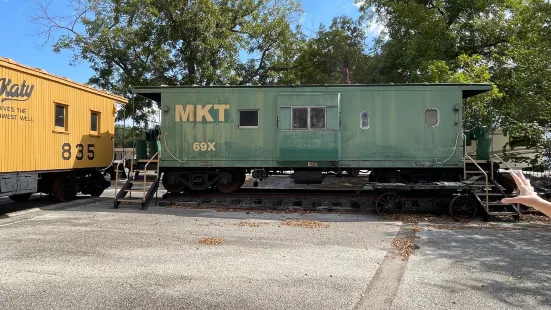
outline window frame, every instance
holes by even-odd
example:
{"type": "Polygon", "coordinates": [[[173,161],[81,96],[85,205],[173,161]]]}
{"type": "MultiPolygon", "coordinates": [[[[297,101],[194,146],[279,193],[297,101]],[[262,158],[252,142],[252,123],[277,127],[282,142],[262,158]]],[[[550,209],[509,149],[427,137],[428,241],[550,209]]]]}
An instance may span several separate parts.
{"type": "Polygon", "coordinates": [[[53,131],[55,132],[62,133],[68,133],[69,129],[69,105],[65,103],[56,101],[54,101],[54,127],[53,131]],[[59,126],[57,126],[57,110],[58,106],[62,107],[63,109],[63,119],[64,125],[63,127],[59,126]]]}
{"type": "Polygon", "coordinates": [[[325,106],[309,106],[308,109],[308,126],[309,126],[308,130],[311,131],[326,131],[327,129],[327,107],[325,106]],[[314,108],[322,108],[324,113],[324,121],[323,128],[316,128],[312,129],[311,126],[311,109],[314,108]]]}
{"type": "Polygon", "coordinates": [[[440,122],[440,111],[436,108],[426,108],[423,115],[424,117],[424,125],[427,127],[435,127],[439,126],[440,122]],[[426,121],[426,114],[428,110],[432,110],[436,111],[436,124],[434,125],[428,125],[426,121]]]}
{"type": "Polygon", "coordinates": [[[308,131],[310,127],[310,118],[309,107],[307,106],[294,106],[292,107],[291,108],[291,130],[294,131],[308,131]],[[305,128],[294,128],[294,110],[297,109],[306,109],[307,113],[306,119],[307,121],[307,127],[305,128]]]}
{"type": "Polygon", "coordinates": [[[369,113],[369,111],[360,111],[360,129],[362,130],[366,130],[370,128],[369,113]],[[362,116],[365,112],[367,115],[367,126],[365,129],[362,125],[362,116]]]}
{"type": "Polygon", "coordinates": [[[256,129],[260,127],[260,109],[238,109],[238,128],[241,129],[256,129]],[[247,112],[247,111],[251,111],[256,112],[257,118],[257,125],[255,126],[242,126],[241,123],[241,113],[242,111],[247,112]]]}
{"type": "Polygon", "coordinates": [[[101,125],[101,112],[100,112],[96,110],[90,110],[90,124],[89,128],[90,132],[90,135],[98,136],[100,131],[101,125]],[[94,115],[94,113],[97,117],[97,130],[92,130],[92,115],[94,115]]]}
{"type": "Polygon", "coordinates": [[[285,131],[297,131],[301,132],[310,131],[328,131],[327,128],[327,106],[281,106],[278,108],[291,108],[291,129],[289,130],[282,130],[285,131]],[[293,125],[294,117],[294,113],[292,112],[296,109],[306,109],[307,111],[307,128],[301,129],[295,129],[293,125]],[[322,128],[311,128],[311,108],[322,108],[324,112],[324,127],[322,128]]]}

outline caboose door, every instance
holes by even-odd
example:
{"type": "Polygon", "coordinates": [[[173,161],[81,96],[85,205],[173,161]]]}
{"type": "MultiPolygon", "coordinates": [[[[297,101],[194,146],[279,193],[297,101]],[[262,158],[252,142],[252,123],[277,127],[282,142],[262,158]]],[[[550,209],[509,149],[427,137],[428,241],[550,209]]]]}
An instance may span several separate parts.
{"type": "Polygon", "coordinates": [[[291,93],[289,94],[278,94],[277,101],[276,148],[276,152],[279,156],[278,161],[288,162],[292,165],[302,166],[303,164],[312,166],[329,164],[324,162],[332,162],[339,161],[340,155],[340,93],[291,93]]]}

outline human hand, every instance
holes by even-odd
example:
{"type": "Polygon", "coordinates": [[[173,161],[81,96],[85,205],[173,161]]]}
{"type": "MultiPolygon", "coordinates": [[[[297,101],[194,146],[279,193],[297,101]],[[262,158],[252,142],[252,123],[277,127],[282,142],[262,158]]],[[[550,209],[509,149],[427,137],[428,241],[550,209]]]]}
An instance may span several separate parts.
{"type": "Polygon", "coordinates": [[[540,201],[540,197],[536,193],[531,185],[529,180],[524,177],[522,170],[516,173],[511,170],[510,173],[514,180],[516,184],[519,191],[519,195],[517,197],[507,198],[502,199],[502,203],[509,204],[516,204],[514,203],[522,204],[527,206],[532,207],[540,201]]]}

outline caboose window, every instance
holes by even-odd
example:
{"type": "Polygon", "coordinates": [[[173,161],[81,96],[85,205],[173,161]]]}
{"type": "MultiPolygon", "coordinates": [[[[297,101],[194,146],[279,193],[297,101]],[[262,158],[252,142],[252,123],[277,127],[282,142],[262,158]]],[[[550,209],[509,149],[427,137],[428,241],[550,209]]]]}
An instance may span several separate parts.
{"type": "Polygon", "coordinates": [[[240,110],[239,113],[239,127],[242,128],[258,128],[259,124],[259,119],[258,110],[240,110]]]}
{"type": "Polygon", "coordinates": [[[90,131],[94,132],[98,132],[99,124],[99,117],[98,112],[91,112],[91,124],[90,131]]]}
{"type": "Polygon", "coordinates": [[[55,125],[56,127],[60,127],[64,129],[66,129],[66,105],[56,104],[55,109],[55,125]]]}
{"type": "Polygon", "coordinates": [[[368,112],[363,111],[361,112],[360,113],[360,128],[363,129],[368,129],[369,127],[369,125],[368,112]]]}
{"type": "Polygon", "coordinates": [[[439,111],[436,109],[431,109],[433,108],[429,109],[426,109],[425,112],[425,125],[428,126],[434,127],[438,125],[439,123],[439,111]]]}
{"type": "Polygon", "coordinates": [[[323,107],[311,107],[310,110],[310,129],[325,129],[326,125],[325,108],[323,107]]]}
{"type": "Polygon", "coordinates": [[[304,107],[305,108],[293,108],[293,129],[308,129],[308,108],[304,107]]]}

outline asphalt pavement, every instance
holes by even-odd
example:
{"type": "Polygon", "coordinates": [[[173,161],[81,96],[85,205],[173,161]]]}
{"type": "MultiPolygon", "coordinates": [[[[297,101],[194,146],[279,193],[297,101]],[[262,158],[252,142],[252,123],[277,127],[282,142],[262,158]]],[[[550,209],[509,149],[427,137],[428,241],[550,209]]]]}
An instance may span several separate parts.
{"type": "Polygon", "coordinates": [[[357,306],[363,293],[391,246],[391,242],[401,225],[397,223],[382,222],[371,216],[317,214],[313,215],[227,212],[157,208],[141,211],[132,206],[115,210],[109,209],[109,201],[61,210],[41,211],[32,216],[0,220],[0,268],[2,275],[0,282],[0,309],[316,309],[351,309],[357,306]],[[300,222],[306,225],[323,225],[319,228],[288,226],[284,220],[292,218],[315,222],[300,222]],[[206,244],[201,243],[201,238],[206,238],[206,244]]]}
{"type": "Polygon", "coordinates": [[[95,198],[48,206],[37,211],[0,218],[0,309],[548,309],[551,304],[551,231],[548,225],[504,224],[488,227],[480,225],[469,228],[451,229],[447,226],[434,227],[420,224],[421,229],[412,230],[412,225],[368,215],[228,212],[151,207],[143,212],[136,206],[124,206],[114,211],[110,198],[95,198]],[[402,260],[392,242],[396,238],[417,236],[417,247],[407,261],[402,260]]]}

